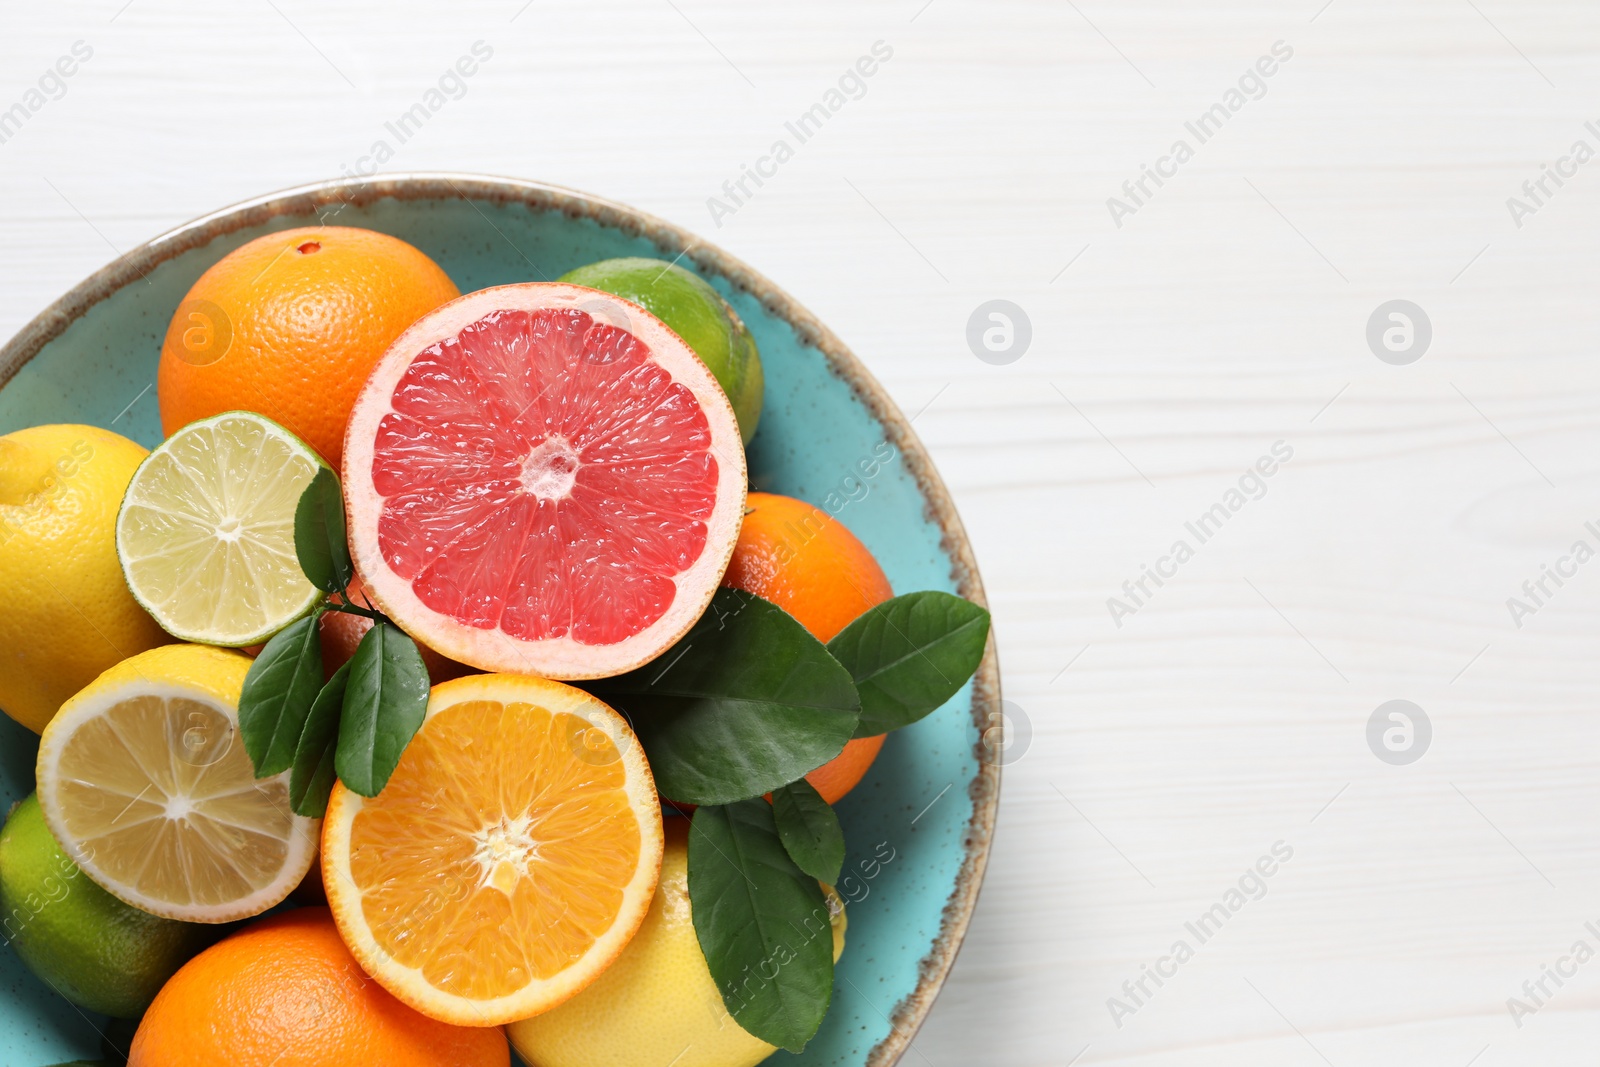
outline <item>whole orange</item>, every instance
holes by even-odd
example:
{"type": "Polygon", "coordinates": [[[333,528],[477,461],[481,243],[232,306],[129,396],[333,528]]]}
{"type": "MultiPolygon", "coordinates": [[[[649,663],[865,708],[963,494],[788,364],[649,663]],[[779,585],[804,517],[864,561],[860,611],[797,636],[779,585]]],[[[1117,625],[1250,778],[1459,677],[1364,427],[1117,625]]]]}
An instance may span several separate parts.
{"type": "MultiPolygon", "coordinates": [[[[797,619],[818,640],[826,642],[862,613],[894,596],[889,581],[873,555],[842,523],[807,502],[780,495],[752,491],[748,496],[743,526],[722,584],[747,591],[775,603],[797,619]]],[[[884,742],[884,735],[850,740],[841,755],[806,776],[807,781],[831,804],[853,789],[866,774],[884,742]]]]}
{"type": "Polygon", "coordinates": [[[130,1050],[128,1067],[215,1067],[222,1064],[256,1067],[346,1067],[381,1064],[385,1067],[508,1067],[510,1051],[502,1029],[456,1026],[432,1020],[399,1002],[361,970],[341,939],[327,908],[315,907],[281,913],[251,926],[197,955],[168,981],[143,1017],[130,1050]]]}
{"type": "Polygon", "coordinates": [[[429,257],[402,240],[372,231],[341,226],[292,229],[260,237],[229,254],[200,277],[179,307],[167,331],[158,373],[158,395],[164,433],[169,434],[193,421],[232,410],[252,410],[276,420],[302,438],[336,468],[340,466],[346,424],[359,391],[386,348],[418,318],[460,294],[453,282],[429,257]]]}
{"type": "MultiPolygon", "coordinates": [[[[325,673],[329,677],[353,657],[362,640],[373,625],[373,621],[365,617],[337,611],[328,611],[319,620],[319,635],[325,673]]],[[[453,660],[418,642],[417,646],[432,685],[478,671],[473,668],[453,660]]],[[[360,607],[368,607],[360,577],[355,577],[351,582],[345,595],[347,602],[360,607]]]]}

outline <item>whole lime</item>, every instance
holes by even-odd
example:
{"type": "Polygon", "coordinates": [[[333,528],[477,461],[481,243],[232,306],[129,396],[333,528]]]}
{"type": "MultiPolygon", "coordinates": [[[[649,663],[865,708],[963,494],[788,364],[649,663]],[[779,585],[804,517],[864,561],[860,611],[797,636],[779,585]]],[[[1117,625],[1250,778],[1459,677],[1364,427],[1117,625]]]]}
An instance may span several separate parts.
{"type": "Polygon", "coordinates": [[[745,444],[753,438],[763,407],[764,377],[760,354],[750,331],[727,301],[699,275],[679,266],[650,258],[630,257],[601,261],[567,272],[558,281],[589,287],[619,296],[643,306],[681,337],[709,368],[731,401],[745,444]]]}
{"type": "Polygon", "coordinates": [[[208,943],[212,932],[201,926],[156,917],[127,905],[94,883],[66,856],[46,826],[36,795],[31,795],[18,804],[0,832],[0,926],[8,943],[35,974],[61,995],[84,1009],[119,1018],[137,1018],[145,1009],[168,978],[208,943]]]}

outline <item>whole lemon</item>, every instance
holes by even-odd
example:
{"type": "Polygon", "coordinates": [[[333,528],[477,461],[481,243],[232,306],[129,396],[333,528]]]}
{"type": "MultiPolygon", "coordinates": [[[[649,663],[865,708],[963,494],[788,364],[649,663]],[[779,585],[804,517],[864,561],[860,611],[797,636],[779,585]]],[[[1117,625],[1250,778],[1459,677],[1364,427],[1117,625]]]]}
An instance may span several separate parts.
{"type": "Polygon", "coordinates": [[[0,919],[7,941],[32,971],[55,991],[86,1010],[121,1018],[138,1018],[165,982],[210,939],[211,931],[202,926],[156,917],[129,906],[99,887],[72,862],[47,829],[36,795],[19,802],[0,833],[0,919]]]}
{"type": "Polygon", "coordinates": [[[0,612],[0,709],[35,733],[41,732],[63,702],[110,667],[124,659],[172,640],[134,600],[125,583],[115,549],[114,528],[124,492],[147,450],[115,433],[89,426],[53,425],[22,430],[0,437],[0,589],[5,589],[5,610],[0,612]]]}
{"type": "MultiPolygon", "coordinates": [[[[777,1049],[744,1031],[727,1011],[704,958],[693,925],[688,888],[687,819],[668,818],[663,860],[656,894],[642,926],[614,963],[576,996],[547,1012],[506,1027],[517,1054],[536,1067],[681,1067],[689,1061],[697,1067],[754,1067],[777,1049]],[[679,1059],[690,1046],[695,1052],[690,1060],[679,1059]]],[[[846,925],[843,904],[834,891],[824,887],[830,910],[835,961],[843,951],[846,925]]]]}

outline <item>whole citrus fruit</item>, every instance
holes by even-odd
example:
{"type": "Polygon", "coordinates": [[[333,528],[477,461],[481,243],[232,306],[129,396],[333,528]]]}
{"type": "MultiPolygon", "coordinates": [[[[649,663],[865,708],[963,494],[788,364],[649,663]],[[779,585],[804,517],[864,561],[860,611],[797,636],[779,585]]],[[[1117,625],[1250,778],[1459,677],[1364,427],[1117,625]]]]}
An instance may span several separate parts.
{"type": "MultiPolygon", "coordinates": [[[[776,494],[750,492],[741,530],[722,584],[749,592],[775,603],[797,619],[817,640],[827,643],[859,615],[894,596],[889,581],[873,555],[842,523],[807,502],[776,494]]],[[[885,735],[850,740],[841,755],[805,777],[830,805],[859,784],[881,749],[885,735]]]]}
{"type": "MultiPolygon", "coordinates": [[[[540,1067],[685,1067],[753,1067],[777,1050],[743,1030],[727,1011],[709,970],[694,929],[687,880],[687,819],[667,819],[665,850],[657,890],[643,924],[616,961],[587,988],[562,1005],[540,1015],[508,1025],[508,1033],[521,1058],[540,1067]]],[[[835,962],[843,952],[846,928],[843,901],[826,886],[835,962]]]]}
{"type": "Polygon", "coordinates": [[[114,433],[88,426],[55,425],[30,428],[0,437],[0,589],[4,589],[4,610],[0,612],[0,709],[35,733],[41,732],[63,702],[120,660],[172,640],[135,601],[124,583],[113,537],[118,510],[132,475],[147,453],[144,448],[114,433]]]}
{"type": "Polygon", "coordinates": [[[364,973],[344,945],[326,907],[292,910],[260,921],[196,956],[167,983],[142,1019],[130,1051],[128,1067],[212,1067],[229,1064],[281,1067],[441,1067],[507,1067],[510,1053],[502,1029],[460,1027],[432,1020],[400,1003],[364,973]]]}
{"type": "MultiPolygon", "coordinates": [[[[325,674],[329,677],[353,657],[365,635],[373,625],[373,621],[366,617],[338,611],[328,611],[319,619],[319,635],[325,674]]],[[[418,649],[433,685],[474,672],[472,668],[446,657],[425,645],[418,643],[418,649]]],[[[363,607],[367,606],[359,578],[354,578],[347,590],[345,596],[347,603],[363,607]]]]}
{"type": "Polygon", "coordinates": [[[649,258],[630,257],[602,261],[572,270],[558,280],[611,293],[644,307],[680,336],[712,371],[732,403],[745,444],[754,437],[762,410],[764,395],[764,375],[760,355],[751,333],[733,308],[700,276],[680,266],[649,258]]]}
{"type": "Polygon", "coordinates": [[[156,917],[127,905],[98,886],[73,863],[48,831],[36,796],[30,795],[16,806],[0,832],[0,916],[4,916],[5,938],[30,969],[55,991],[85,1010],[122,1018],[137,1018],[148,1006],[166,980],[208,941],[209,931],[202,926],[156,917]]]}
{"type": "Polygon", "coordinates": [[[388,345],[419,317],[460,294],[454,284],[432,260],[405,241],[369,230],[340,227],[298,228],[263,236],[234,251],[204,273],[180,305],[167,332],[159,367],[158,392],[164,433],[170,434],[191,422],[233,410],[254,411],[272,418],[306,441],[336,468],[340,465],[346,423],[358,392],[388,345]]]}
{"type": "MultiPolygon", "coordinates": [[[[329,678],[355,655],[361,641],[373,624],[372,620],[366,617],[339,611],[328,611],[319,618],[319,636],[325,677],[329,678]]],[[[431,683],[435,684],[476,672],[473,668],[446,657],[420,642],[416,642],[431,683]]],[[[364,596],[361,582],[358,576],[352,580],[344,595],[347,603],[362,607],[370,606],[364,596]]],[[[258,643],[241,649],[253,658],[259,656],[266,646],[258,643]]]]}

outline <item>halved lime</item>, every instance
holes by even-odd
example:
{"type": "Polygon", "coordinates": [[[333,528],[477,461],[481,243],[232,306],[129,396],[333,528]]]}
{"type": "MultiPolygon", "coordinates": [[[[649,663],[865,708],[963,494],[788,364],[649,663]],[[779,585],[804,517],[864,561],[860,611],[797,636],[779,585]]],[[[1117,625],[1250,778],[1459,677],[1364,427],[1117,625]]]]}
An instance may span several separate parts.
{"type": "Polygon", "coordinates": [[[310,611],[322,595],[302,574],[295,550],[294,517],[301,494],[324,463],[310,447],[279,424],[252,412],[230,412],[187,425],[163,443],[137,469],[125,495],[116,528],[117,552],[131,593],[165,630],[185,641],[239,648],[261,642],[310,611]]]}

